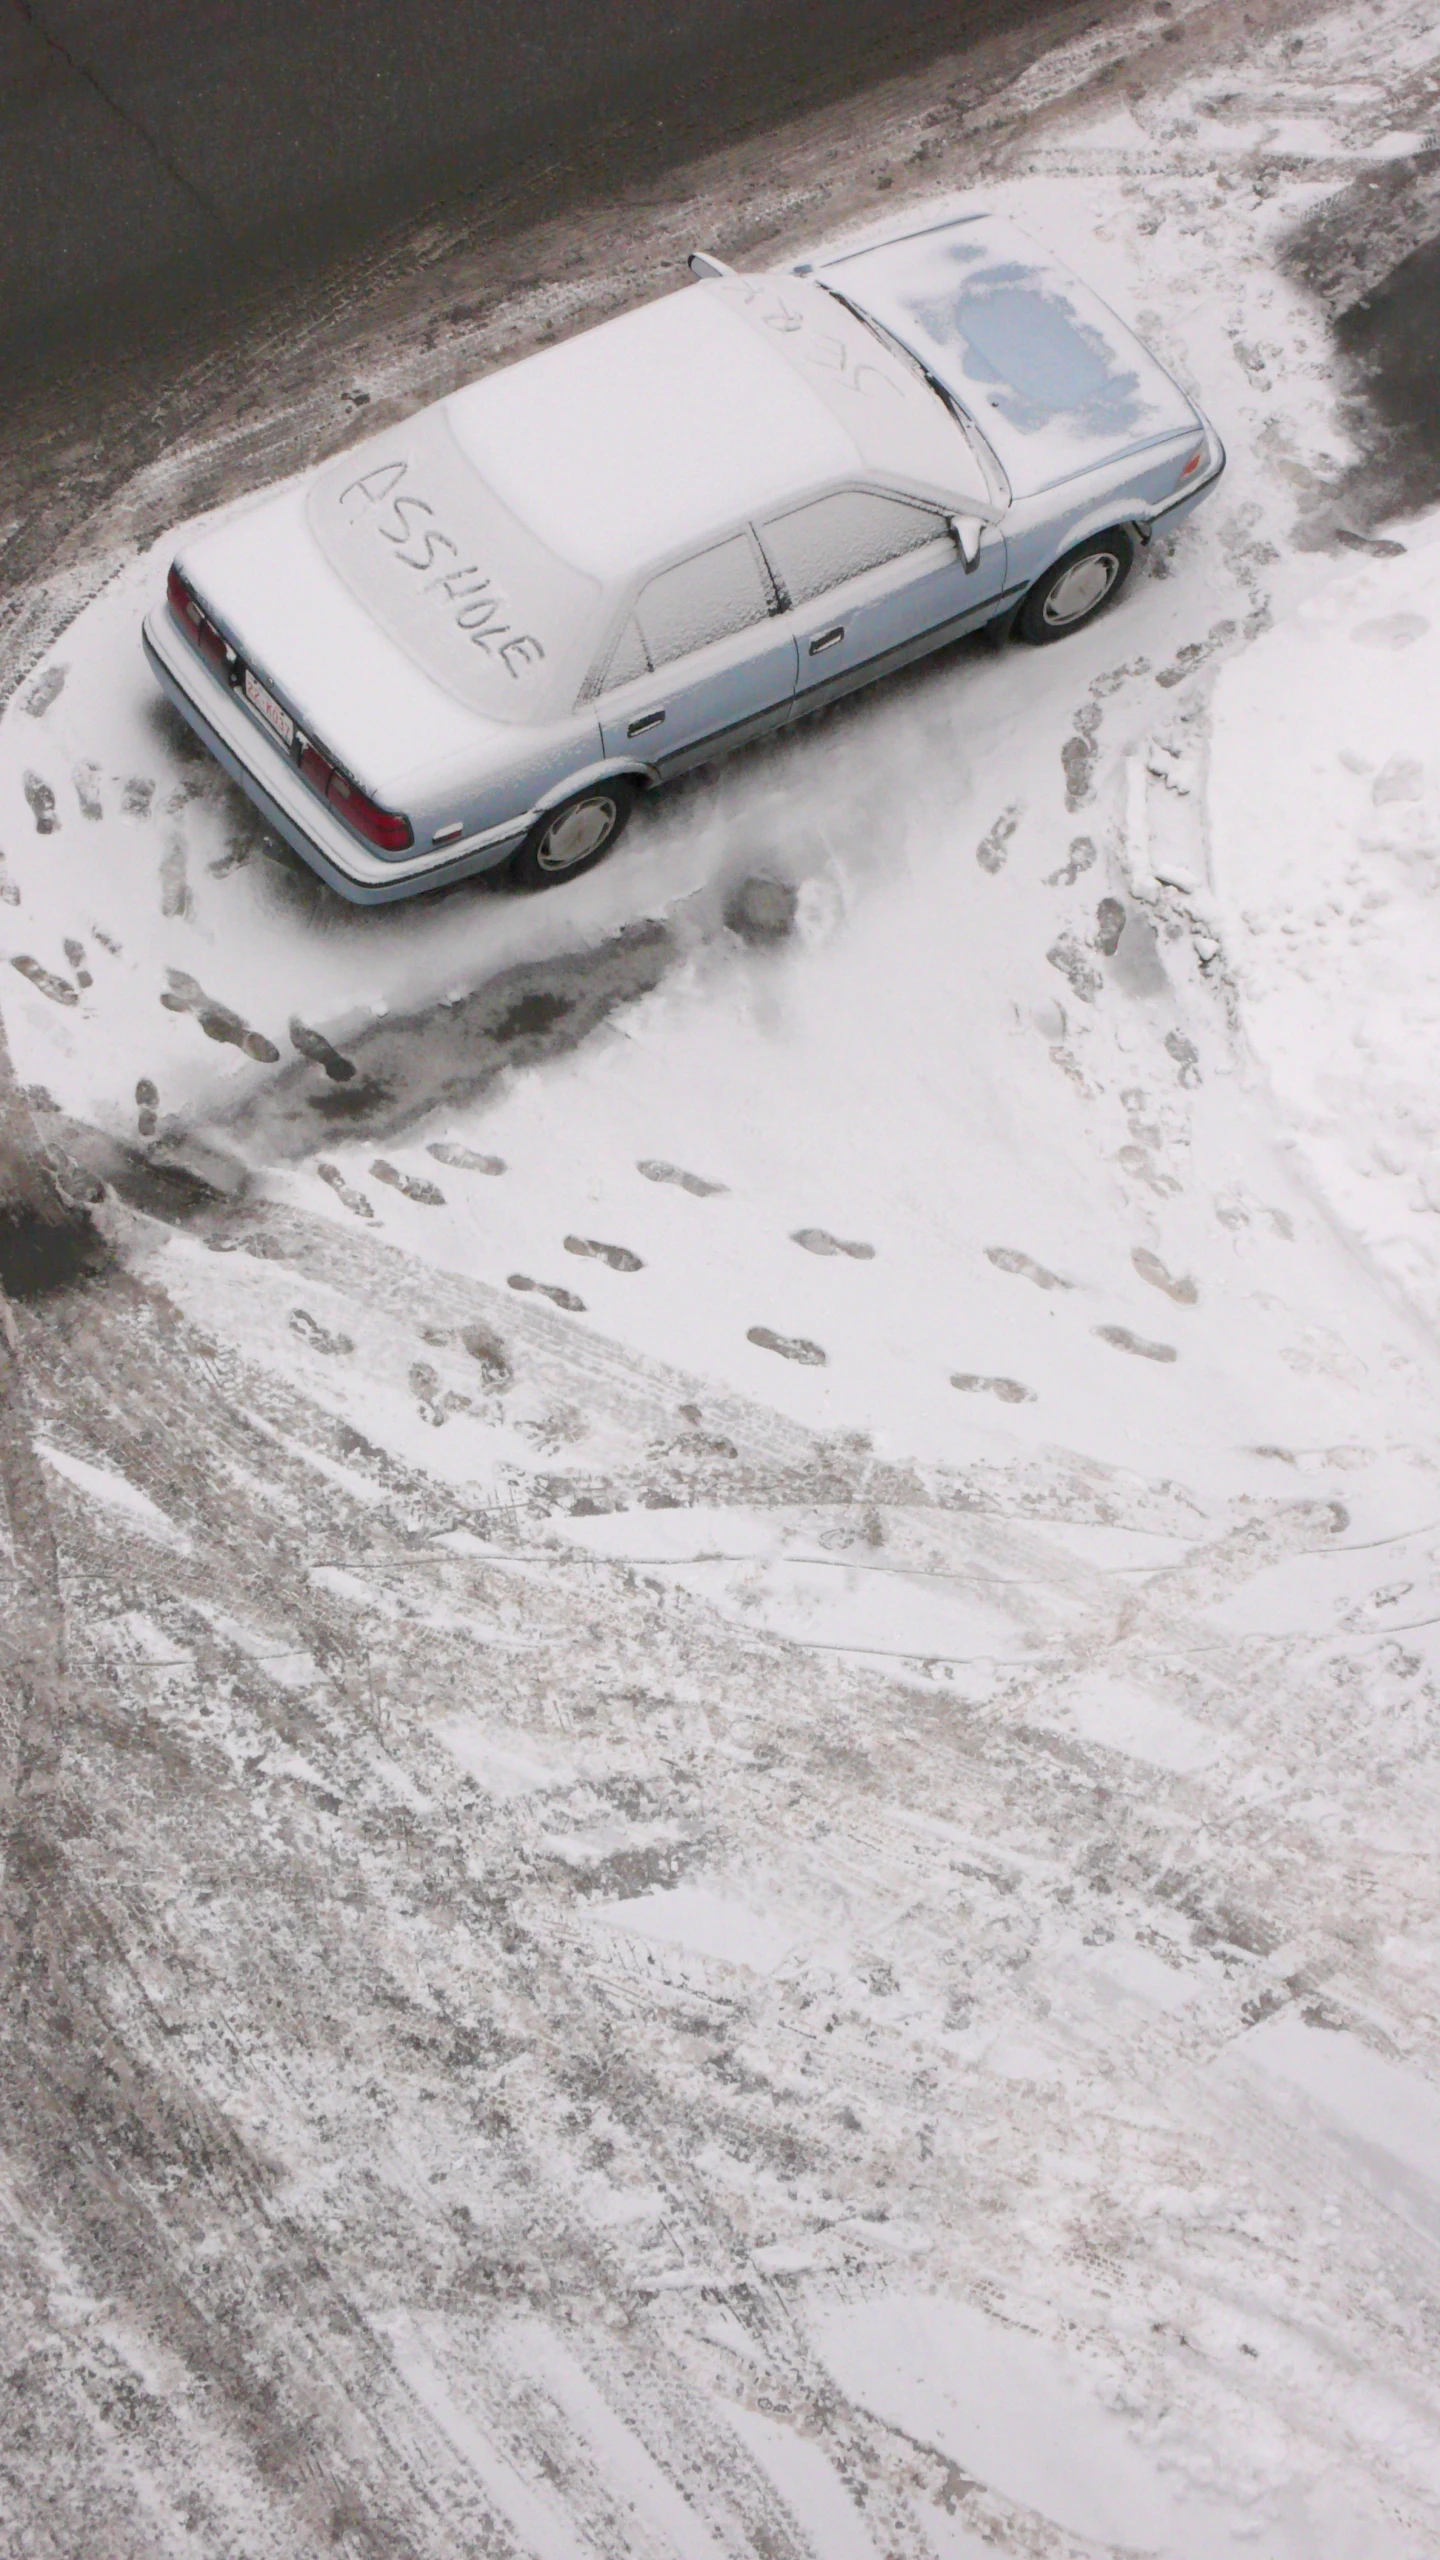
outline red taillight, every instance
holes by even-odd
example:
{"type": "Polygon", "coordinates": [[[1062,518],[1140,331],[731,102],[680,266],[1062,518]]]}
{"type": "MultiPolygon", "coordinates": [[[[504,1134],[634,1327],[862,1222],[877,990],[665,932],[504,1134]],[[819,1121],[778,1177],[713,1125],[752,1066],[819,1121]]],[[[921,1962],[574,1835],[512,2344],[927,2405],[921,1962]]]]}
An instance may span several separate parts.
{"type": "Polygon", "coordinates": [[[194,644],[224,673],[228,672],[233,655],[219,630],[207,615],[176,565],[172,564],[167,577],[167,596],[172,610],[194,644]]]}
{"type": "Polygon", "coordinates": [[[407,817],[381,807],[339,771],[333,771],[328,786],[328,799],[339,815],[360,834],[384,851],[399,852],[406,850],[413,844],[413,830],[407,817]]]}
{"type": "MultiPolygon", "coordinates": [[[[385,852],[405,852],[414,844],[413,830],[408,817],[379,806],[317,747],[306,739],[300,746],[298,762],[300,774],[356,832],[385,852]]],[[[190,639],[228,678],[235,663],[235,655],[176,565],[172,563],[167,580],[168,604],[190,639]]]]}
{"type": "Polygon", "coordinates": [[[1182,483],[1193,475],[1201,466],[1205,457],[1205,449],[1202,445],[1184,462],[1178,479],[1182,483]]]}

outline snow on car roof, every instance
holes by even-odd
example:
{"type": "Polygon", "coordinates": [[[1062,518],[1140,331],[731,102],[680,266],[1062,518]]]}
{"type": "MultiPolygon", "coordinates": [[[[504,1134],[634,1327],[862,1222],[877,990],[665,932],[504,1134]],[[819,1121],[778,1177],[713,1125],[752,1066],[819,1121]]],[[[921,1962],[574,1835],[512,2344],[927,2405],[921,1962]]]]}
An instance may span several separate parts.
{"type": "Polygon", "coordinates": [[[558,557],[611,584],[712,533],[827,481],[886,468],[962,499],[979,476],[962,437],[931,392],[818,288],[786,284],[795,313],[808,313],[807,294],[824,311],[831,357],[800,362],[793,342],[805,328],[764,319],[776,295],[763,278],[688,287],[509,367],[452,396],[445,405],[458,445],[505,507],[558,557]],[[869,378],[856,387],[857,360],[868,360],[869,378]]]}
{"type": "Polygon", "coordinates": [[[817,273],[835,275],[836,284],[922,358],[975,416],[1005,465],[1016,497],[1029,496],[1136,446],[1197,428],[1196,412],[1174,381],[1100,299],[1017,226],[992,215],[971,217],[826,261],[817,273]]]}

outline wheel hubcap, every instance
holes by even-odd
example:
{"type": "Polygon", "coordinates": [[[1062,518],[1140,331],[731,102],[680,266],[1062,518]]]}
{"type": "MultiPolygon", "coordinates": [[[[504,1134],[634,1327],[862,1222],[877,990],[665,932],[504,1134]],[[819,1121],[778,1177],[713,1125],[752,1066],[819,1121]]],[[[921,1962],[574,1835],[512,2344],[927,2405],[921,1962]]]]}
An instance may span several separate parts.
{"type": "Polygon", "coordinates": [[[1075,563],[1059,577],[1045,599],[1043,617],[1047,624],[1054,626],[1071,624],[1095,609],[1115,583],[1119,570],[1118,558],[1108,553],[1094,553],[1075,563]]]}
{"type": "Polygon", "coordinates": [[[592,856],[605,842],[613,830],[616,820],[616,803],[607,796],[598,796],[579,803],[558,817],[543,837],[536,855],[538,867],[547,872],[563,872],[592,856]]]}

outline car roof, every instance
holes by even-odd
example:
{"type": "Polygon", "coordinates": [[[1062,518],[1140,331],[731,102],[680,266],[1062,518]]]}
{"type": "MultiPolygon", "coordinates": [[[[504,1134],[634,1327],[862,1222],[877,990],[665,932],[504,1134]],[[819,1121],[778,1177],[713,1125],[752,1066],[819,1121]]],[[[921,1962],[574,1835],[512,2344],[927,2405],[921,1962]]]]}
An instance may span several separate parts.
{"type": "Polygon", "coordinates": [[[1030,496],[1136,447],[1197,430],[1197,413],[1178,385],[1098,296],[1017,225],[997,215],[973,214],[819,262],[816,269],[915,352],[973,414],[1001,458],[1016,497],[1030,496]]]}
{"type": "Polygon", "coordinates": [[[457,444],[504,505],[560,558],[612,585],[733,524],[835,480],[884,474],[961,502],[975,467],[963,440],[932,391],[821,289],[797,281],[737,278],[690,286],[532,356],[453,395],[444,403],[457,444]],[[816,344],[818,312],[829,335],[831,382],[822,363],[802,361],[795,340],[816,344]],[[854,381],[861,362],[868,364],[867,386],[854,381]],[[789,297],[777,323],[777,294],[789,297]]]}

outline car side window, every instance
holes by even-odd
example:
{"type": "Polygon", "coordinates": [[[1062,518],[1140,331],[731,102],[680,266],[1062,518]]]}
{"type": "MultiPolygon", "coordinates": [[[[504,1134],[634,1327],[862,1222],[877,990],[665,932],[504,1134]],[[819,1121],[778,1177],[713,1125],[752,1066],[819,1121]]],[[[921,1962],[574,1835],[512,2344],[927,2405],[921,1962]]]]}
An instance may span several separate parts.
{"type": "Polygon", "coordinates": [[[607,691],[635,680],[651,672],[651,662],[637,623],[632,615],[625,625],[605,666],[603,675],[595,690],[607,691]]]}
{"type": "Polygon", "coordinates": [[[710,644],[766,620],[773,604],[753,541],[746,533],[730,538],[654,576],[640,593],[635,617],[653,668],[658,669],[710,644]]]}
{"type": "Polygon", "coordinates": [[[852,488],[814,500],[763,523],[760,536],[776,578],[794,605],[803,605],[862,572],[885,564],[949,536],[944,520],[936,511],[880,492],[852,488]]]}

